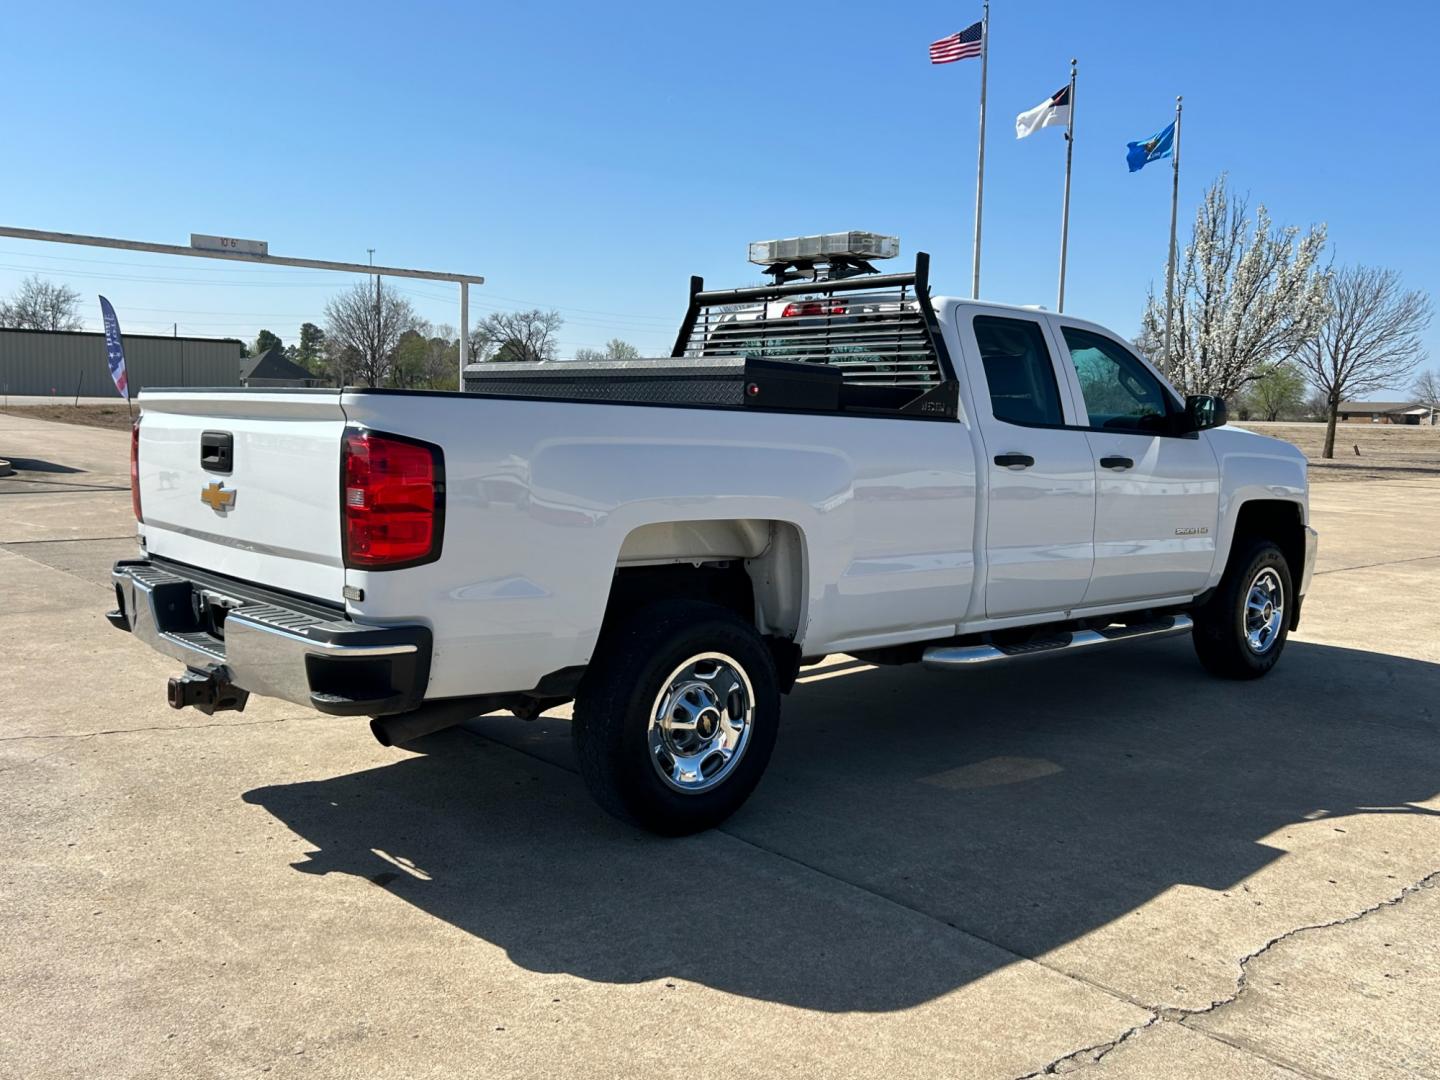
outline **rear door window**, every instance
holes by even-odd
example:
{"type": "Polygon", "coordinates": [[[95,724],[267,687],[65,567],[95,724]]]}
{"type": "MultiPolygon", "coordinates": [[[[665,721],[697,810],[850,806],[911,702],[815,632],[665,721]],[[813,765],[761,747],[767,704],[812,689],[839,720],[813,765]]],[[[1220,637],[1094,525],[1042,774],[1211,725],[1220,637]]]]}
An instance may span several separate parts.
{"type": "Polygon", "coordinates": [[[1027,319],[977,315],[972,323],[984,369],[994,417],[1004,422],[1027,426],[1063,426],[1064,420],[1054,367],[1043,329],[1038,322],[1027,319]]]}

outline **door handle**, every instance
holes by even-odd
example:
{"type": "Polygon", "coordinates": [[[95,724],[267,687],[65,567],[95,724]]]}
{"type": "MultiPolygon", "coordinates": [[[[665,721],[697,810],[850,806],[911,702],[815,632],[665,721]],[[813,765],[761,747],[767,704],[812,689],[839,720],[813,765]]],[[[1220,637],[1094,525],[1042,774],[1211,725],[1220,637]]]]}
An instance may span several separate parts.
{"type": "Polygon", "coordinates": [[[1135,464],[1130,457],[1118,456],[1108,456],[1101,458],[1099,463],[1103,468],[1120,470],[1132,468],[1135,464]]]}
{"type": "Polygon", "coordinates": [[[997,466],[1027,468],[1034,465],[1035,461],[1032,456],[1021,453],[1007,453],[996,455],[993,460],[997,466]]]}

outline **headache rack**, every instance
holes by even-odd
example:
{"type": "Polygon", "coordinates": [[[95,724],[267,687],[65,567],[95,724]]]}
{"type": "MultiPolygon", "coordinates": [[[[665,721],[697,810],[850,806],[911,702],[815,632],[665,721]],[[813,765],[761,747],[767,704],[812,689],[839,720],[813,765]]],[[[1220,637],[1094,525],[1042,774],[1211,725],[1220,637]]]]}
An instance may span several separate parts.
{"type": "Polygon", "coordinates": [[[956,416],[958,396],[953,370],[929,295],[927,254],[918,252],[913,273],[865,274],[724,290],[705,291],[702,278],[692,277],[688,309],[670,358],[614,362],[483,363],[466,366],[465,391],[509,397],[684,406],[756,408],[946,419],[956,416]]]}
{"type": "Polygon", "coordinates": [[[862,275],[723,290],[704,290],[702,278],[692,277],[689,307],[671,355],[701,365],[731,359],[782,361],[826,366],[841,372],[840,408],[844,411],[906,412],[915,415],[954,416],[956,400],[952,368],[929,296],[929,256],[920,252],[913,272],[862,275]]]}

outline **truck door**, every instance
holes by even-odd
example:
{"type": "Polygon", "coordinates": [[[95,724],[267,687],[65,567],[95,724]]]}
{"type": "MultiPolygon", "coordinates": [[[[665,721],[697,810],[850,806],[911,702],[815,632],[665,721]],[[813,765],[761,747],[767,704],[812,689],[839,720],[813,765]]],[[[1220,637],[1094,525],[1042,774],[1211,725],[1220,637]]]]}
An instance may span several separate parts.
{"type": "Polygon", "coordinates": [[[1042,319],[1021,314],[991,315],[960,307],[956,317],[985,454],[982,470],[988,474],[985,609],[993,619],[1079,607],[1088,586],[1092,567],[1096,480],[1085,431],[1077,425],[1070,382],[1058,378],[1042,319]]]}
{"type": "Polygon", "coordinates": [[[1181,408],[1173,395],[1143,361],[1115,339],[1093,327],[1056,317],[1052,324],[1069,363],[1064,366],[1084,414],[1097,482],[1094,571],[1083,603],[1088,606],[1194,594],[1204,589],[1215,558],[1219,489],[1218,462],[1208,442],[1194,434],[1178,434],[1181,408]]]}

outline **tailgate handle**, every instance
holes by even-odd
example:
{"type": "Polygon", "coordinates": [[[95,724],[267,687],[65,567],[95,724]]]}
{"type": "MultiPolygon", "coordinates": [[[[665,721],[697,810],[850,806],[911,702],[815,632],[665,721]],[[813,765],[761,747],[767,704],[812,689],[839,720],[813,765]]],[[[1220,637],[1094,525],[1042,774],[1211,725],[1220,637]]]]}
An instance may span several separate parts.
{"type": "Polygon", "coordinates": [[[228,474],[233,471],[233,433],[216,431],[204,431],[201,435],[201,467],[207,471],[228,474]]]}

